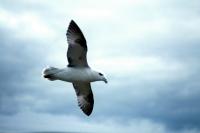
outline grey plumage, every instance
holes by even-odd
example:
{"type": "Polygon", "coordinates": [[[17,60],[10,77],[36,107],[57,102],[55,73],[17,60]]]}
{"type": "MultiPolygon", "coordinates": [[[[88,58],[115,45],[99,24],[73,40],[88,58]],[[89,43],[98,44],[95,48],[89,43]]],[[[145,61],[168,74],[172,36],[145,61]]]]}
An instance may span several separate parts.
{"type": "Polygon", "coordinates": [[[68,43],[69,45],[68,44],[67,58],[69,63],[68,66],[71,67],[89,67],[88,63],[87,62],[87,46],[85,38],[83,35],[83,34],[77,24],[72,20],[70,23],[66,34],[68,43]]]}

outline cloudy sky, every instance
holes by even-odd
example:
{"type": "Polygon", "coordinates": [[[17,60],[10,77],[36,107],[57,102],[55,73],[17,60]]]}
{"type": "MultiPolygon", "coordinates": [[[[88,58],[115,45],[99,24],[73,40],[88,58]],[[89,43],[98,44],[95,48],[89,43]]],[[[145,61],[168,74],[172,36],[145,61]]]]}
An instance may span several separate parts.
{"type": "Polygon", "coordinates": [[[116,1],[112,0],[101,0],[97,1],[91,0],[63,0],[57,1],[41,0],[0,0],[0,7],[0,107],[0,131],[66,131],[89,132],[127,132],[150,133],[200,133],[200,65],[199,59],[200,57],[200,0],[120,0],[116,1]],[[109,81],[108,85],[101,82],[92,83],[93,92],[95,97],[95,103],[93,112],[90,117],[85,116],[78,107],[74,89],[71,84],[58,81],[51,82],[44,79],[41,76],[42,69],[48,65],[60,68],[67,66],[67,61],[65,56],[67,48],[65,32],[72,18],[81,28],[87,40],[88,46],[88,59],[91,67],[104,73],[109,81]]]}

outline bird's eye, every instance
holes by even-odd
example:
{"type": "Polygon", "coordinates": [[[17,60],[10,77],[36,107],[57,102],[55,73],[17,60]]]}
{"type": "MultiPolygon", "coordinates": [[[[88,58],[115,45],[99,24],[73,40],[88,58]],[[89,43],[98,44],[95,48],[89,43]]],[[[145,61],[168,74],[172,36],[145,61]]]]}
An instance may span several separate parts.
{"type": "Polygon", "coordinates": [[[98,74],[101,76],[103,76],[103,74],[101,73],[98,74]]]}

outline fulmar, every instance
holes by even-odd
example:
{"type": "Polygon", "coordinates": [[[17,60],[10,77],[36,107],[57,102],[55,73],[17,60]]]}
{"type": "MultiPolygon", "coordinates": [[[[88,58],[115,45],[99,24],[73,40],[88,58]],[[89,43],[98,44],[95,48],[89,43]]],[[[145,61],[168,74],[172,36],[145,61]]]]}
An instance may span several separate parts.
{"type": "Polygon", "coordinates": [[[89,66],[87,60],[87,49],[88,51],[86,40],[83,34],[77,24],[72,20],[71,21],[68,28],[66,33],[68,45],[67,56],[68,63],[67,67],[61,69],[59,68],[52,67],[48,67],[43,70],[43,77],[46,78],[51,81],[58,80],[64,81],[72,83],[75,90],[77,96],[78,104],[82,111],[88,116],[92,113],[93,108],[94,104],[93,94],[91,88],[91,84],[89,83],[96,81],[103,81],[107,84],[107,80],[102,73],[92,70],[89,66]]]}

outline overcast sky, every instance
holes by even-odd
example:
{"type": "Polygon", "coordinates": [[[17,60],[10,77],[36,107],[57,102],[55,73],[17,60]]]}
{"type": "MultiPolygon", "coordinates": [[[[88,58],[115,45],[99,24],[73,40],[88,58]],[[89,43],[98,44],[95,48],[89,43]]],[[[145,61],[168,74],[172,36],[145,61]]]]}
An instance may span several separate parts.
{"type": "Polygon", "coordinates": [[[200,133],[200,61],[200,0],[194,0],[101,0],[97,1],[91,0],[61,0],[57,1],[41,0],[0,0],[0,99],[0,131],[66,131],[105,132],[127,132],[150,133],[200,133]],[[92,115],[88,117],[84,115],[78,106],[74,89],[70,83],[58,81],[51,82],[46,80],[41,77],[41,73],[44,67],[51,66],[61,68],[67,66],[66,51],[68,46],[65,34],[69,23],[73,19],[82,30],[87,40],[88,50],[88,60],[89,64],[92,68],[105,74],[108,80],[108,85],[101,82],[92,83],[95,103],[92,115]]]}

